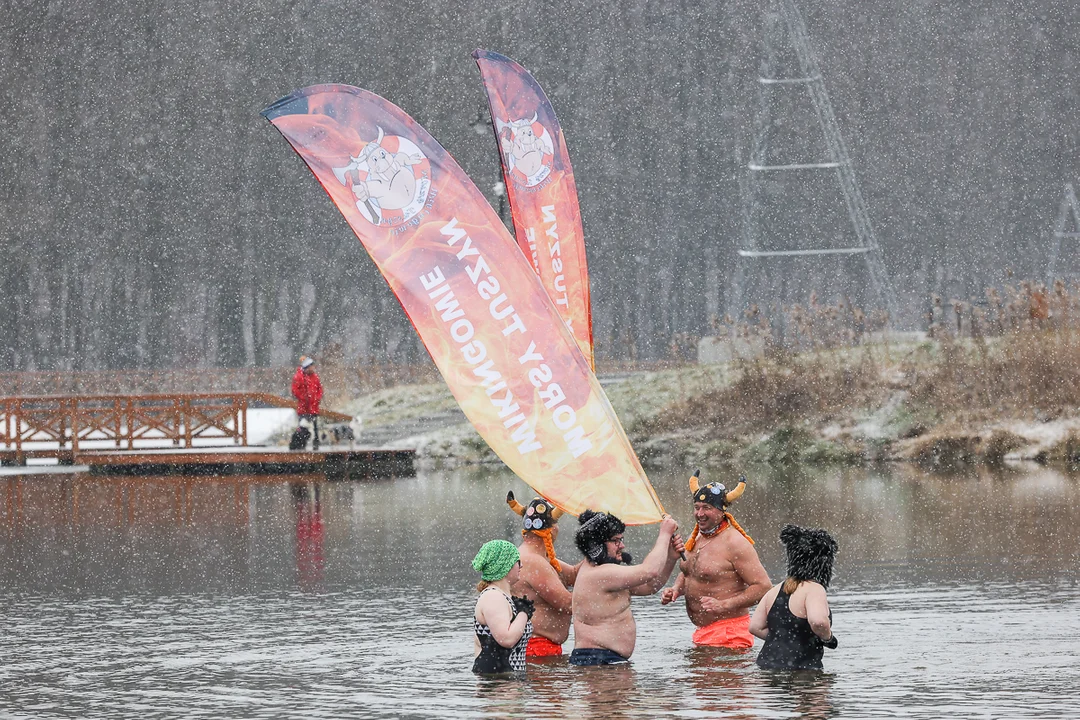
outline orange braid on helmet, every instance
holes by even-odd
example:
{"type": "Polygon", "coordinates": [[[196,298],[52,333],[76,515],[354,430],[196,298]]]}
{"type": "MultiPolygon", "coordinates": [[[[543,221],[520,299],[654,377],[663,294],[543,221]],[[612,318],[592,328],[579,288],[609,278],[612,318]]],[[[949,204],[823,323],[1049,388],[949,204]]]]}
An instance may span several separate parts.
{"type": "Polygon", "coordinates": [[[560,562],[557,560],[553,543],[552,534],[553,528],[547,528],[540,530],[521,530],[524,537],[528,532],[538,536],[543,540],[547,557],[549,563],[558,574],[562,571],[560,562]]]}
{"type": "Polygon", "coordinates": [[[696,541],[700,533],[699,527],[695,524],[694,528],[689,538],[684,544],[685,548],[685,552],[691,552],[696,545],[696,541]]]}
{"type": "MultiPolygon", "coordinates": [[[[731,503],[739,499],[745,490],[746,480],[744,476],[740,477],[737,486],[728,492],[722,483],[715,482],[702,486],[699,478],[700,470],[695,470],[689,481],[689,485],[694,502],[701,502],[709,504],[723,511],[724,519],[716,532],[722,531],[724,522],[728,523],[747,539],[753,545],[753,540],[725,508],[731,503]]],[[[700,528],[696,524],[689,538],[685,543],[685,550],[689,552],[693,550],[700,533],[700,528]]]]}
{"type": "Polygon", "coordinates": [[[506,497],[507,504],[517,515],[521,516],[526,520],[525,527],[522,531],[523,538],[528,533],[533,533],[543,540],[547,557],[550,565],[561,574],[561,565],[556,556],[552,536],[554,524],[564,512],[541,498],[537,498],[530,502],[528,507],[524,506],[515,499],[513,492],[509,491],[506,497]],[[535,521],[537,527],[532,527],[535,521]]]}
{"type": "MultiPolygon", "coordinates": [[[[730,513],[724,512],[724,519],[717,531],[722,531],[724,523],[727,523],[736,530],[749,542],[753,545],[755,542],[748,534],[738,523],[730,513]]],[[[689,538],[685,543],[685,552],[691,552],[696,545],[696,541],[701,533],[699,527],[695,524],[694,528],[689,538]]]]}
{"type": "Polygon", "coordinates": [[[747,532],[743,529],[729,512],[724,512],[725,516],[729,523],[751,544],[755,544],[755,542],[747,532]]]}

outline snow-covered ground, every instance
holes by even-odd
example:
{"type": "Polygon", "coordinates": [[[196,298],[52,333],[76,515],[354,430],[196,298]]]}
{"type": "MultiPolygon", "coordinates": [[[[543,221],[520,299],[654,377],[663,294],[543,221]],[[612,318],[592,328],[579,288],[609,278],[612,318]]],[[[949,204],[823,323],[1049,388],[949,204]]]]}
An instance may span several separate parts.
{"type": "Polygon", "coordinates": [[[1070,434],[1080,436],[1080,418],[1068,418],[1043,422],[1015,420],[1002,422],[996,426],[1022,438],[1027,444],[1005,455],[1005,460],[1022,460],[1035,459],[1044,453],[1049,452],[1056,446],[1066,440],[1070,434]]]}
{"type": "Polygon", "coordinates": [[[248,420],[248,445],[260,445],[265,444],[271,439],[289,432],[296,427],[298,420],[295,410],[286,408],[268,408],[264,409],[249,409],[247,414],[248,420]]]}

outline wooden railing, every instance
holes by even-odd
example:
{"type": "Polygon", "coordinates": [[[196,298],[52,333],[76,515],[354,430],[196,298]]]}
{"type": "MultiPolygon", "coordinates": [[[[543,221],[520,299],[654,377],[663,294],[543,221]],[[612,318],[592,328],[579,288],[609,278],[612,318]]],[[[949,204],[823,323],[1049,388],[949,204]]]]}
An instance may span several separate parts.
{"type": "MultiPolygon", "coordinates": [[[[81,449],[132,449],[168,445],[185,448],[226,444],[244,446],[248,444],[247,411],[254,404],[295,409],[295,401],[272,395],[251,393],[145,394],[143,395],[28,396],[0,398],[0,454],[11,455],[16,464],[24,464],[27,457],[73,458],[81,449]]],[[[322,416],[328,422],[348,422],[351,418],[340,413],[326,412],[322,416]]]]}
{"type": "MultiPolygon", "coordinates": [[[[293,409],[297,409],[297,401],[266,393],[245,393],[249,403],[259,403],[275,407],[293,409]]],[[[347,423],[352,420],[352,416],[341,413],[320,408],[320,413],[319,417],[325,422],[336,423],[347,423]]]]}

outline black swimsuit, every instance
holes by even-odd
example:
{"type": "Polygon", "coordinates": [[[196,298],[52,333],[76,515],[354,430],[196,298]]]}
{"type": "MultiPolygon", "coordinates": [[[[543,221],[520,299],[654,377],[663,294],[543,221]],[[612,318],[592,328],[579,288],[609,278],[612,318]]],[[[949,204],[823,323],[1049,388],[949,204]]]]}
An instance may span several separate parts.
{"type": "Polygon", "coordinates": [[[765,669],[822,669],[823,643],[813,631],[807,619],[794,616],[789,607],[789,595],[780,589],[767,616],[768,635],[756,661],[758,666],[765,669]]]}
{"type": "MultiPolygon", "coordinates": [[[[525,652],[530,637],[534,629],[530,618],[519,641],[511,649],[501,646],[492,635],[489,626],[480,623],[474,618],[474,631],[479,641],[481,650],[475,659],[472,671],[479,674],[489,674],[515,672],[522,672],[526,670],[525,652]]],[[[510,598],[503,594],[511,608],[512,619],[516,611],[510,598]]],[[[489,588],[483,592],[490,590],[498,590],[498,588],[489,588]]]]}

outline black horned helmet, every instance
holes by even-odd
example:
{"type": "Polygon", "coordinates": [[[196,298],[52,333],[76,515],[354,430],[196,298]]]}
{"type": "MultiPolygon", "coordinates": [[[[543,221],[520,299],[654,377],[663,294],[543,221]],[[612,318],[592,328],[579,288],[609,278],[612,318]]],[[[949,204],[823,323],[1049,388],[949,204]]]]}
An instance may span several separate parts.
{"type": "Polygon", "coordinates": [[[724,484],[716,481],[701,485],[699,479],[700,470],[696,470],[688,483],[693,497],[693,502],[704,502],[723,510],[742,495],[745,490],[746,484],[746,476],[741,476],[735,488],[729,491],[724,484]]]}
{"type": "Polygon", "coordinates": [[[555,524],[564,512],[545,499],[538,497],[533,499],[527,506],[523,506],[516,500],[512,491],[508,491],[506,501],[510,508],[517,514],[523,518],[523,527],[527,531],[550,529],[555,524]]]}

